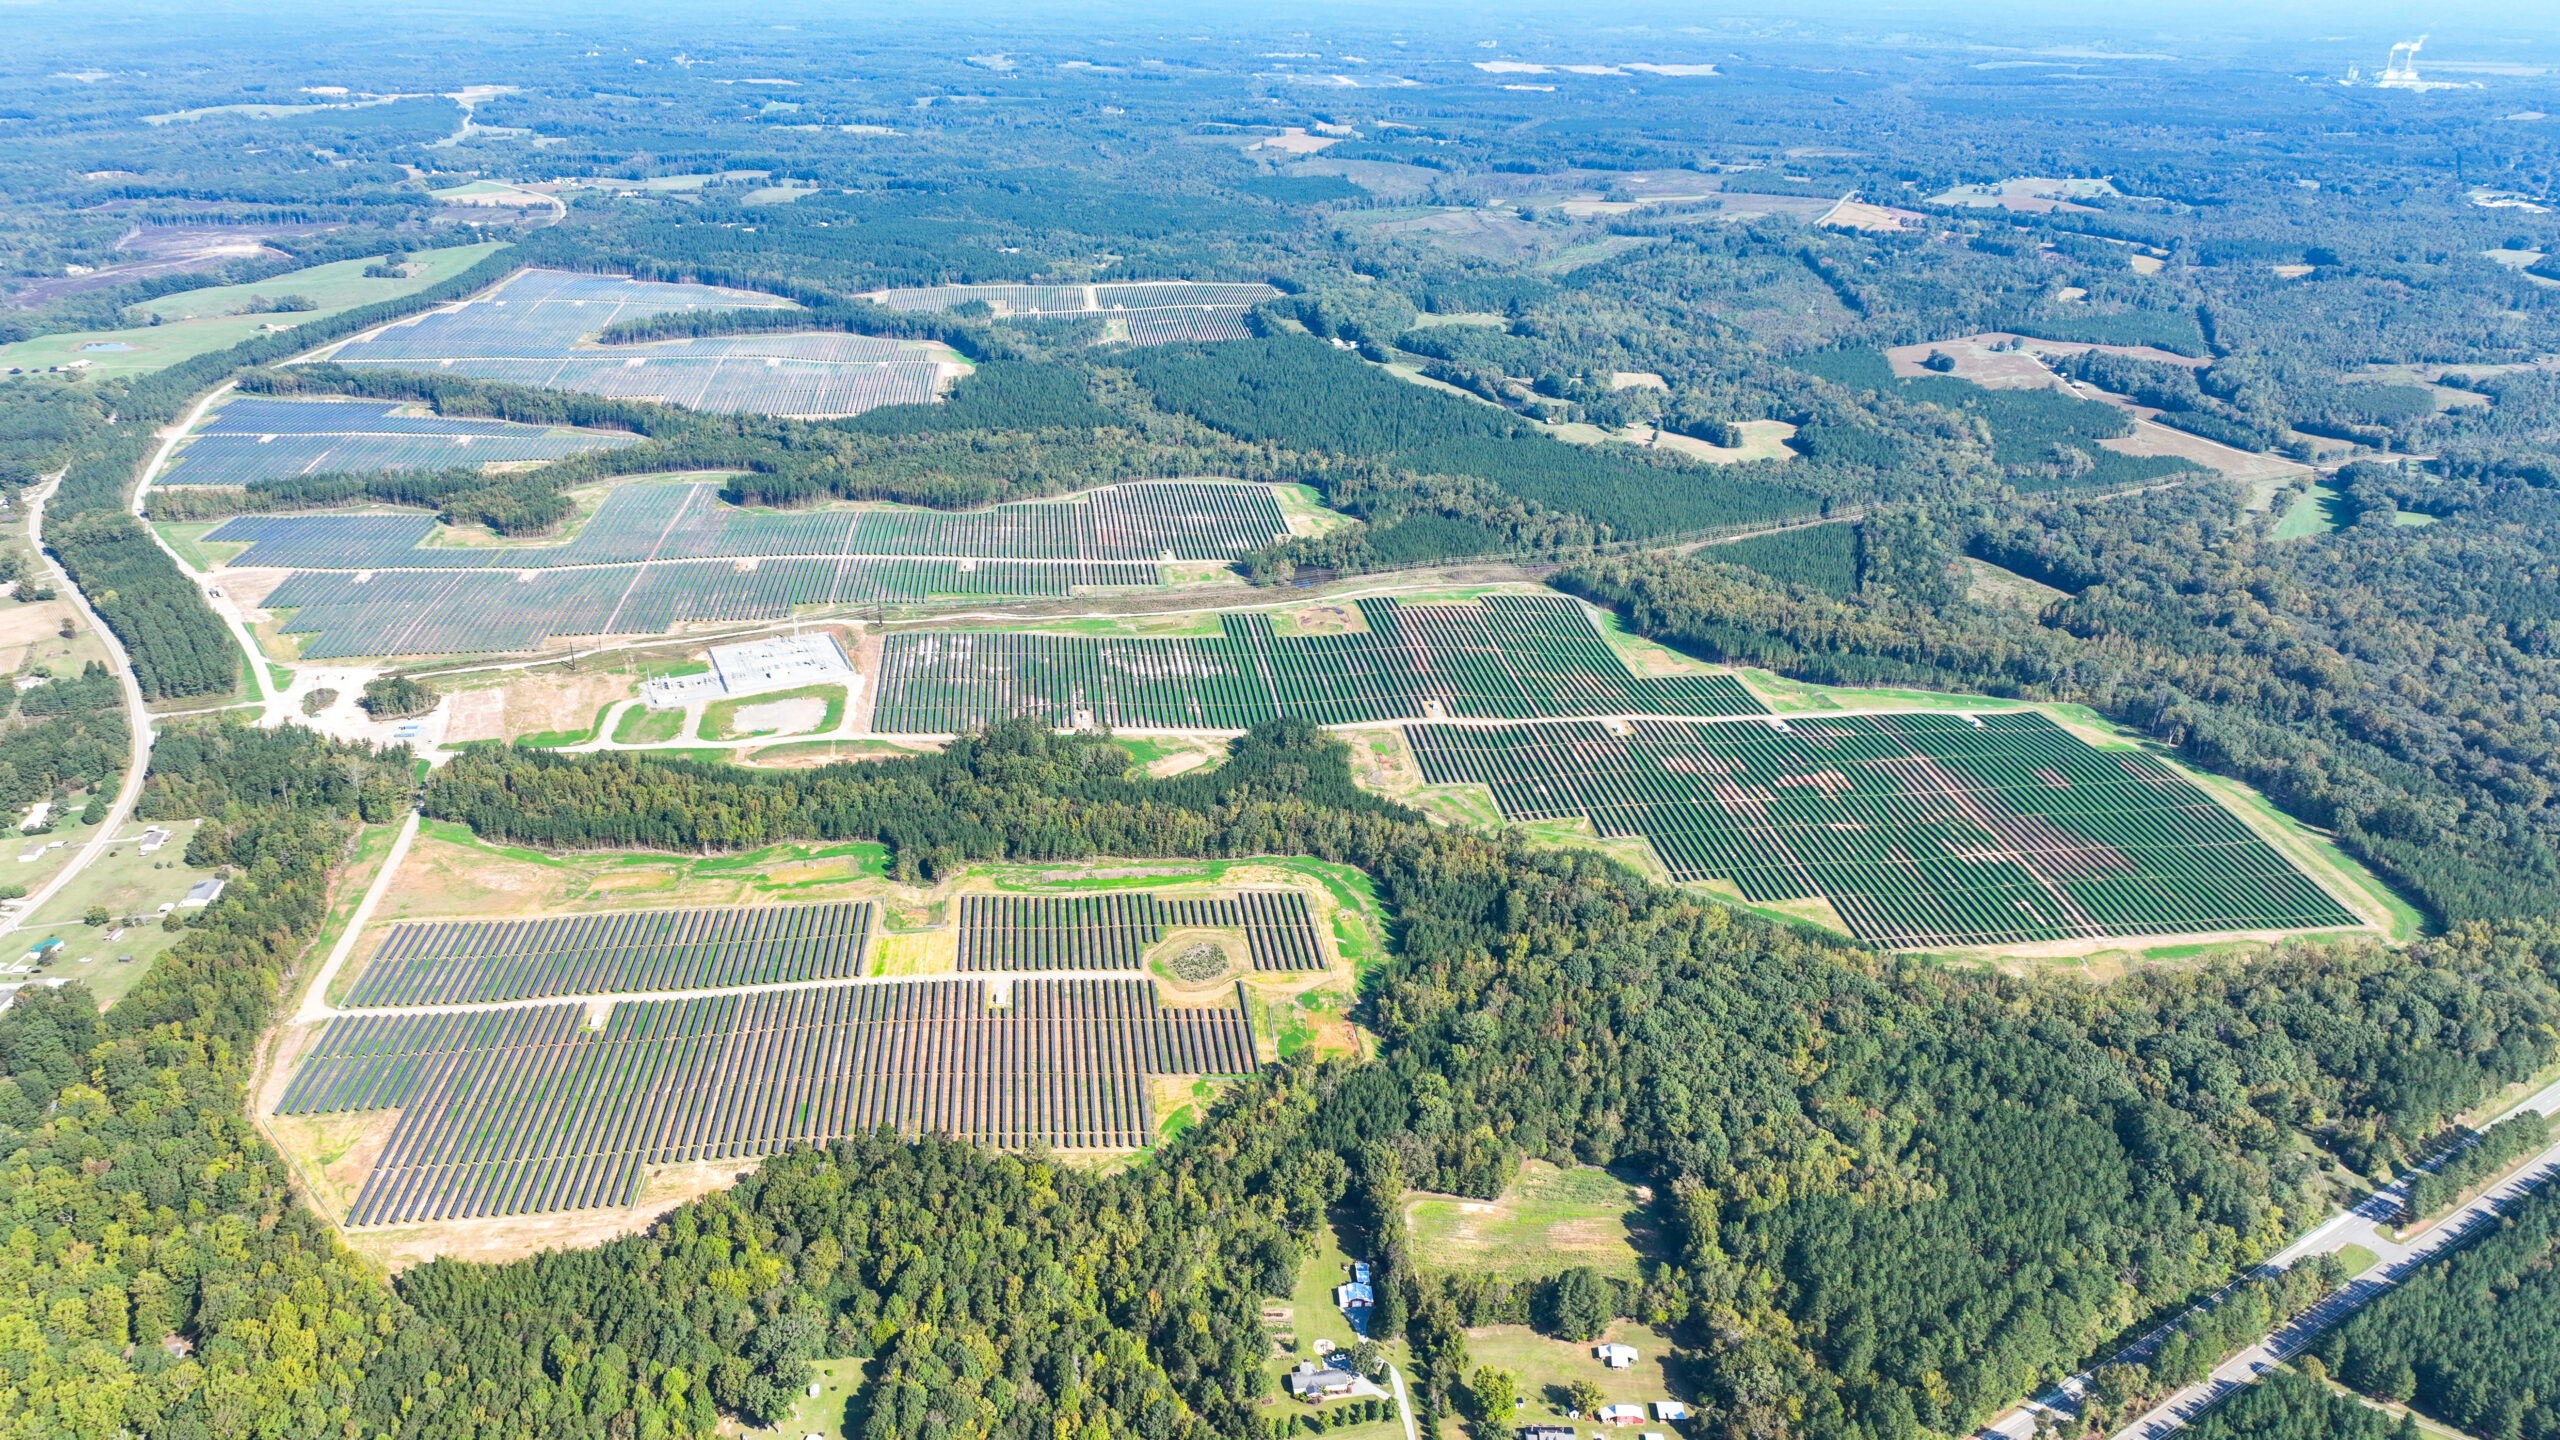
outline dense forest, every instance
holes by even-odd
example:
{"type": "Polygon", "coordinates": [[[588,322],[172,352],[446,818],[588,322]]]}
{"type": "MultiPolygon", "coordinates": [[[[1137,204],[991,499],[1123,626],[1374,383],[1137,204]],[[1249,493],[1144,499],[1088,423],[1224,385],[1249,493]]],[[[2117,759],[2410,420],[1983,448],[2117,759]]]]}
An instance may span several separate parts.
{"type": "MultiPolygon", "coordinates": [[[[369,8],[250,30],[219,15],[49,15],[0,58],[0,344],[0,485],[15,512],[53,474],[43,533],[161,701],[229,693],[243,663],[224,625],[126,507],[162,432],[212,389],[411,400],[444,414],[617,428],[640,443],[520,471],[335,472],[146,496],[152,520],[389,503],[520,536],[555,530],[576,487],[651,472],[719,472],[735,505],[889,500],[954,508],[1182,474],[1300,482],[1358,522],[1238,559],[1266,585],[1478,556],[1527,562],[1671,646],[1804,678],[2076,701],[2268,796],[2386,876],[2435,932],[2400,951],[2347,942],[2147,969],[2105,986],[1898,961],[1657,886],[1594,854],[1440,827],[1356,787],[1342,748],[1304,724],[1265,727],[1213,767],[1151,780],[1108,740],[1007,725],[936,754],[786,773],[642,756],[475,748],[421,780],[407,754],[161,719],[144,814],[208,818],[187,860],[233,882],[128,996],[101,1015],[79,986],[25,991],[0,1016],[0,1178],[13,1217],[0,1289],[0,1425],[13,1433],[190,1440],[513,1435],[668,1440],[775,1422],[815,1357],[867,1359],[860,1440],[1266,1440],[1273,1430],[1261,1302],[1288,1291],[1330,1222],[1380,1264],[1380,1310],[1427,1420],[1481,1403],[1468,1328],[1512,1322],[1579,1339],[1616,1314],[1666,1325],[1716,1440],[1906,1440],[1955,1432],[2162,1321],[2170,1344],[2096,1377],[2105,1415],[2123,1418],[2339,1281],[2333,1264],[2232,1283],[2333,1206],[2442,1155],[2429,1204],[2532,1136],[2502,1127],[2447,1155],[2485,1097],[2560,1060],[2560,677],[2552,669],[2560,386],[2535,358],[2560,352],[2560,131],[2528,37],[2470,87],[2413,95],[2342,82],[2389,40],[2259,36],[2159,63],[2169,18],[1947,16],[1913,43],[1841,44],[1828,24],[1631,32],[1225,18],[1205,37],[1021,14],[892,16],[857,37],[619,13],[612,26],[369,8]],[[493,1266],[446,1259],[385,1282],[303,1203],[243,1113],[250,1069],[356,827],[411,806],[513,845],[716,853],[799,839],[879,840],[909,883],[995,860],[1314,854],[1373,876],[1397,945],[1361,991],[1371,1061],[1273,1065],[1181,1136],[1111,1173],[882,1134],[789,1155],[613,1244],[493,1266]],[[818,421],[716,414],[439,375],[286,363],[317,344],[463,297],[530,263],[767,290],[800,310],[704,310],[608,328],[605,344],[802,328],[941,341],[977,366],[943,401],[818,421]],[[1612,1166],[1653,1186],[1663,1257],[1634,1280],[1567,1270],[1514,1283],[1423,1268],[1400,1217],[1408,1188],[1493,1196],[1528,1158],[1612,1166]],[[1178,279],[1269,282],[1245,340],[1121,347],[1091,314],[1035,321],[873,303],[885,288],[979,282],[1071,287],[1178,279]],[[219,283],[286,291],[320,263],[368,268],[491,238],[509,248],[409,297],[186,351],[153,307],[219,283]],[[2250,482],[2151,454],[2119,399],[2250,482]],[[62,349],[119,326],[141,333],[84,370],[62,349]]],[[[2333,1392],[2328,1376],[2502,1440],[2550,1440],[2549,1203],[2537,1203],[2195,1426],[2207,1440],[2415,1440],[2412,1425],[2333,1392]]],[[[59,676],[20,694],[0,736],[0,802],[100,794],[127,753],[113,676],[59,676]]]]}
{"type": "Polygon", "coordinates": [[[2560,1279],[2555,1279],[2554,1250],[2560,1243],[2560,1197],[2546,1187],[2490,1223],[2485,1234],[2427,1265],[2385,1297],[2350,1318],[2319,1343],[2318,1356],[2340,1380],[2370,1395],[2406,1403],[2476,1435],[2541,1440],[2560,1431],[2560,1349],[2552,1339],[2560,1324],[2560,1279]]]}
{"type": "Polygon", "coordinates": [[[84,1436],[344,1433],[367,1361],[393,1333],[398,1302],[289,1189],[286,1168],[247,1118],[245,1087],[279,987],[318,928],[329,887],[357,823],[395,817],[409,790],[405,757],[331,745],[302,729],[165,733],[156,745],[142,812],[146,817],[204,817],[186,861],[233,877],[215,905],[165,921],[182,936],[104,1017],[81,984],[20,992],[0,1021],[0,1130],[14,1162],[0,1177],[17,1228],[0,1266],[14,1302],[0,1321],[0,1422],[21,1433],[84,1436]]]}

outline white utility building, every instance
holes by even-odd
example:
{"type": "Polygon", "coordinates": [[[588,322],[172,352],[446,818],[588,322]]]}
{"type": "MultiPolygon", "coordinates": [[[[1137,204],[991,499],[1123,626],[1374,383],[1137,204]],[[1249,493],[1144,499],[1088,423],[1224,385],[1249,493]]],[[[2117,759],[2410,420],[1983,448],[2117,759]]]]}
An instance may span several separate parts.
{"type": "Polygon", "coordinates": [[[696,703],[822,684],[845,684],[850,695],[858,692],[859,675],[832,631],[709,648],[709,672],[647,680],[641,686],[643,701],[649,709],[680,709],[696,703]]]}

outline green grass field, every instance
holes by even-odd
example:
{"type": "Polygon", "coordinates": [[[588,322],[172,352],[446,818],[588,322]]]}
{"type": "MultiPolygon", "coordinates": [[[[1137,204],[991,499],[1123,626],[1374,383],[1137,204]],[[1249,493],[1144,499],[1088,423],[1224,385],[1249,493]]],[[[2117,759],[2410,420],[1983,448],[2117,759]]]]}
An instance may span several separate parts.
{"type": "Polygon", "coordinates": [[[918,755],[932,752],[885,741],[853,739],[788,742],[755,749],[745,757],[750,763],[777,764],[809,759],[852,761],[918,755]]]}
{"type": "Polygon", "coordinates": [[[2336,530],[2345,502],[2343,494],[2327,483],[2319,483],[2308,493],[2294,499],[2269,533],[2272,539],[2301,538],[2336,530]]]}
{"type": "Polygon", "coordinates": [[[619,744],[660,744],[674,740],[681,734],[685,715],[682,709],[654,710],[643,707],[635,707],[624,714],[615,726],[612,739],[619,744]]]}
{"type": "Polygon", "coordinates": [[[1544,1276],[1582,1265],[1631,1280],[1640,1274],[1639,1239],[1650,1237],[1646,1192],[1598,1169],[1562,1169],[1531,1159],[1501,1198],[1490,1201],[1424,1194],[1407,1197],[1407,1218],[1421,1263],[1431,1269],[1484,1272],[1510,1279],[1544,1276]]]}
{"type": "Polygon", "coordinates": [[[813,685],[796,689],[736,698],[715,703],[706,709],[700,727],[700,738],[708,740],[747,738],[751,735],[778,732],[766,729],[742,731],[737,728],[740,711],[798,700],[816,699],[825,702],[823,717],[818,724],[796,727],[797,731],[823,733],[833,731],[841,725],[847,704],[847,691],[842,685],[813,685]]]}
{"type": "MultiPolygon", "coordinates": [[[[134,842],[115,845],[4,939],[0,959],[12,964],[27,951],[54,937],[65,941],[61,958],[41,973],[84,981],[102,1007],[123,996],[150,968],[153,961],[181,938],[161,925],[158,905],[177,901],[207,873],[188,869],[181,858],[198,822],[168,823],[174,839],[153,855],[142,855],[134,842]],[[88,926],[81,917],[93,906],[104,906],[118,920],[137,915],[146,921],[112,941],[105,938],[118,926],[88,926]]],[[[68,857],[92,831],[67,829],[43,840],[80,836],[53,856],[68,857]]],[[[130,821],[119,830],[120,838],[138,841],[146,825],[130,821]]],[[[54,863],[20,868],[49,873],[63,861],[48,857],[54,863]]]]}
{"type": "Polygon", "coordinates": [[[770,1430],[740,1429],[741,1436],[802,1440],[805,1436],[817,1436],[827,1440],[844,1440],[849,1435],[858,1435],[869,1411],[862,1391],[869,1378],[867,1372],[876,1362],[857,1359],[811,1361],[811,1373],[820,1393],[814,1398],[802,1392],[791,1413],[770,1430]]]}
{"type": "Polygon", "coordinates": [[[249,547],[245,542],[205,542],[203,536],[228,521],[208,521],[170,522],[155,523],[152,528],[188,565],[200,572],[208,571],[236,556],[249,547]]]}
{"type": "Polygon", "coordinates": [[[588,726],[578,730],[534,732],[516,737],[514,743],[522,747],[551,749],[583,744],[595,738],[606,716],[618,701],[614,701],[599,707],[594,718],[588,726]]]}
{"type": "Polygon", "coordinates": [[[1601,1342],[1571,1342],[1548,1337],[1520,1324],[1470,1328],[1467,1343],[1471,1368],[1489,1365],[1512,1371],[1518,1378],[1517,1393],[1528,1402],[1516,1415],[1521,1424],[1563,1420],[1567,1390],[1574,1381],[1588,1379],[1599,1388],[1605,1403],[1639,1404],[1666,1399],[1694,1400],[1693,1392],[1676,1381],[1668,1333],[1620,1320],[1605,1332],[1601,1342]],[[1596,1343],[1630,1344],[1640,1355],[1630,1370],[1610,1370],[1593,1353],[1596,1343]]]}
{"type": "Polygon", "coordinates": [[[299,325],[363,305],[408,295],[462,272],[501,247],[494,243],[422,252],[415,257],[416,273],[401,279],[366,279],[362,273],[372,260],[358,259],[314,267],[248,286],[225,286],[165,296],[142,307],[162,317],[162,325],[41,336],[0,348],[0,368],[40,370],[86,360],[89,375],[102,377],[142,374],[259,336],[267,324],[299,325]],[[234,314],[255,296],[271,300],[291,294],[314,300],[318,309],[288,313],[234,314]],[[95,349],[91,346],[120,346],[124,349],[95,349]]]}

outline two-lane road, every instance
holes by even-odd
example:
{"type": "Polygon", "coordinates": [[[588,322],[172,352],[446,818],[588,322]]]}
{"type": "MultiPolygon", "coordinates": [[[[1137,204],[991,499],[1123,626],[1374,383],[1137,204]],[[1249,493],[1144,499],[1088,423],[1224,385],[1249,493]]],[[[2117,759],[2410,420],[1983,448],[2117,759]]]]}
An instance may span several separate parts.
{"type": "MultiPolygon", "coordinates": [[[[2376,1263],[2348,1284],[2217,1367],[2207,1379],[2180,1391],[2116,1433],[2116,1440],[2158,1440],[2312,1343],[2321,1334],[2406,1279],[2416,1268],[2521,1196],[2560,1175],[2560,1143],[2556,1143],[2487,1191],[2404,1244],[2391,1238],[2410,1180],[2406,1177],[2332,1217],[2285,1248],[2263,1268],[2272,1272],[2304,1259],[2359,1246],[2376,1255],[2376,1263]]],[[[2041,1419],[2050,1415],[2057,1425],[2079,1419],[2092,1376],[2084,1370],[1979,1430],[1974,1440],[2032,1440],[2041,1419]]],[[[2173,1318],[2101,1363],[2135,1363],[2148,1359],[2176,1326],[2173,1318]]],[[[2560,1115],[2560,1081],[2506,1110],[2499,1118],[2529,1110],[2560,1115]]]]}
{"type": "Polygon", "coordinates": [[[63,477],[58,474],[26,498],[29,542],[55,577],[57,593],[70,601],[106,648],[123,693],[131,750],[127,771],[106,819],[87,843],[52,877],[31,894],[17,913],[28,920],[40,914],[50,901],[104,852],[134,810],[143,787],[153,738],[150,715],[126,650],[42,541],[43,510],[63,477]]]}

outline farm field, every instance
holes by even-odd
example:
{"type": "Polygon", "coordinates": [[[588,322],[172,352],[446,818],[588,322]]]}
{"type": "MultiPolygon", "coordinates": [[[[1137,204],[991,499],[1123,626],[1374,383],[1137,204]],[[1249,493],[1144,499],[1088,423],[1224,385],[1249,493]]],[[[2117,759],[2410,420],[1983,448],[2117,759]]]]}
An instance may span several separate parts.
{"type": "Polygon", "coordinates": [[[480,467],[501,463],[554,460],[591,450],[638,443],[638,435],[401,413],[407,406],[398,402],[277,400],[242,395],[212,410],[152,483],[156,486],[244,486],[256,481],[326,473],[362,473],[480,467]]]}
{"type": "Polygon", "coordinates": [[[886,733],[948,734],[1015,713],[1041,714],[1063,729],[1094,722],[1117,729],[1241,730],[1283,714],[1337,725],[1423,717],[1516,718],[1579,714],[1736,715],[1766,709],[1729,675],[1635,676],[1594,626],[1586,607],[1564,597],[1489,594],[1470,604],[1418,604],[1386,599],[1357,601],[1359,626],[1338,633],[1281,635],[1267,614],[1221,614],[1218,637],[1107,638],[987,630],[893,635],[884,646],[873,729],[886,733]]]}
{"type": "Polygon", "coordinates": [[[1405,1210],[1418,1261],[1431,1270],[1483,1272],[1510,1279],[1541,1277],[1580,1265],[1629,1280],[1641,1276],[1637,1237],[1648,1231],[1642,1208],[1650,1203],[1651,1192],[1599,1170],[1579,1167],[1562,1169],[1543,1161],[1529,1159],[1501,1197],[1491,1201],[1419,1193],[1406,1197],[1405,1210]]]}
{"type": "Polygon", "coordinates": [[[1602,837],[1643,836],[1678,880],[1722,885],[1755,905],[1823,903],[1852,935],[1893,949],[1956,948],[2125,936],[2354,928],[2365,924],[2234,815],[2161,761],[2138,749],[2096,749],[2036,712],[1943,712],[1718,723],[1636,721],[1623,735],[1595,722],[1509,727],[1408,726],[1426,784],[1487,784],[1507,820],[1589,819],[1602,837]]]}
{"type": "Polygon", "coordinates": [[[295,1115],[398,1109],[401,1118],[347,1217],[357,1227],[631,1204],[652,1165],[758,1156],[883,1125],[1001,1146],[1042,1144],[1061,1149],[1138,1149],[1154,1133],[1147,1077],[1158,1074],[1242,1074],[1255,1066],[1254,1039],[1244,1007],[1162,1007],[1145,979],[938,980],[791,987],[614,1005],[600,1028],[589,1026],[584,1004],[339,1016],[304,1056],[276,1112],[295,1115]]]}
{"type": "Polygon", "coordinates": [[[163,324],[40,336],[0,347],[0,368],[46,369],[85,360],[90,374],[102,378],[150,373],[190,358],[261,335],[268,324],[291,327],[363,305],[411,294],[470,268],[500,247],[495,243],[420,252],[413,257],[413,271],[405,277],[367,279],[362,273],[373,261],[360,258],[288,273],[254,285],[210,288],[163,297],[138,307],[161,315],[163,324]],[[245,306],[290,295],[311,299],[317,308],[302,311],[237,314],[245,306]]]}
{"type": "Polygon", "coordinates": [[[534,269],[513,276],[488,295],[347,341],[328,357],[340,364],[413,369],[714,411],[811,418],[846,416],[885,405],[929,402],[961,368],[955,353],[938,344],[825,332],[794,332],[600,346],[591,342],[608,325],[676,312],[791,307],[779,297],[750,291],[534,269]]]}
{"type": "Polygon", "coordinates": [[[294,611],[283,632],[312,635],[298,658],[498,653],[536,648],[553,636],[655,634],[686,624],[781,619],[799,605],[917,602],[934,596],[1063,597],[1081,588],[1149,588],[1165,583],[1164,559],[1222,561],[1285,536],[1288,529],[1268,486],[1187,480],[1114,486],[1068,500],[1013,503],[965,513],[882,507],[789,513],[747,510],[721,503],[709,484],[636,484],[617,487],[569,541],[546,545],[434,544],[448,532],[421,514],[241,516],[194,537],[197,548],[246,544],[229,566],[295,571],[261,602],[270,611],[294,611]]]}

